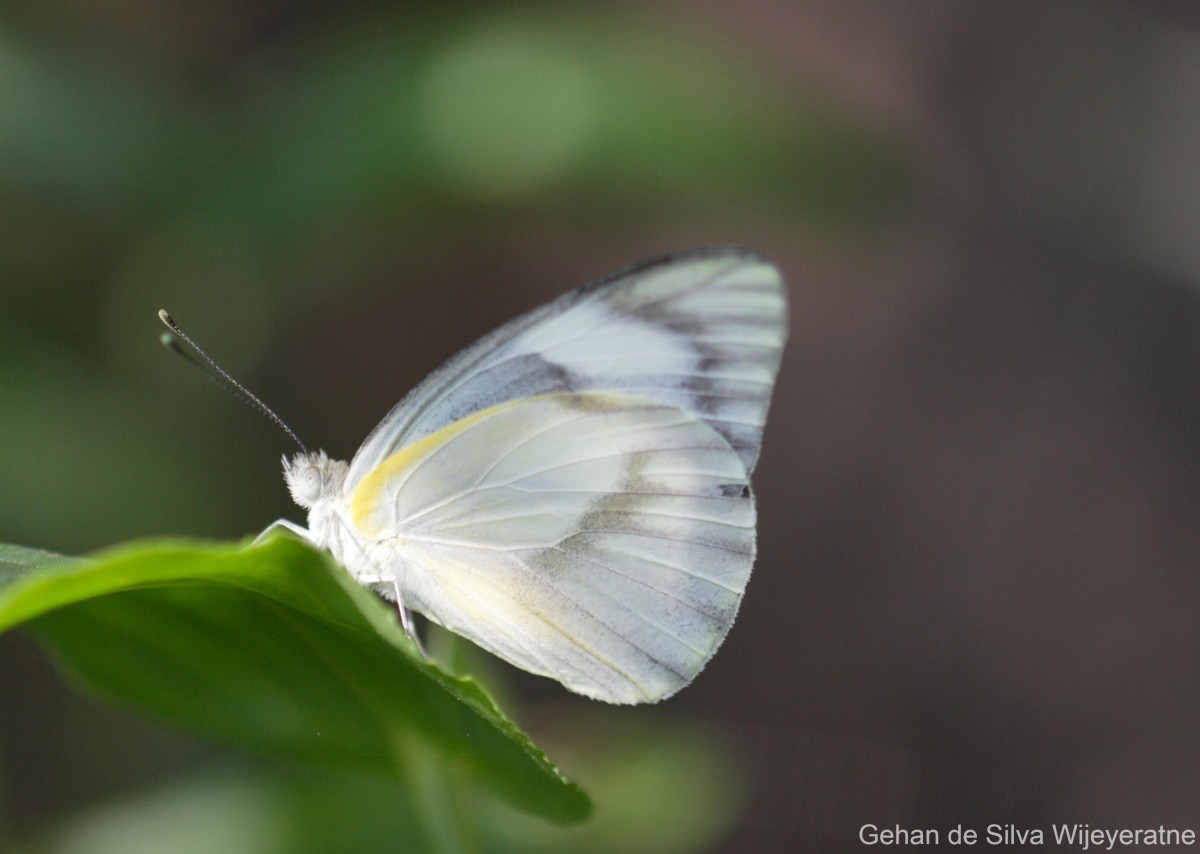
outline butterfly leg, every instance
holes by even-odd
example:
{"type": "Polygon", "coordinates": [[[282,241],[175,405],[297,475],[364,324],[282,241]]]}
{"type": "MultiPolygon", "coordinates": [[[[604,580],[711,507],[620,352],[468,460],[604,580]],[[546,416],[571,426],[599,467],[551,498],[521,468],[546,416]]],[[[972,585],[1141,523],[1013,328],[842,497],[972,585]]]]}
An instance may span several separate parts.
{"type": "Polygon", "coordinates": [[[262,543],[268,535],[280,529],[284,529],[296,535],[309,542],[313,541],[311,532],[307,529],[289,520],[281,518],[274,521],[255,538],[251,545],[258,545],[262,543]]]}
{"type": "Polygon", "coordinates": [[[408,637],[413,641],[423,658],[429,659],[429,655],[424,648],[416,629],[410,612],[403,603],[398,583],[394,578],[391,583],[395,594],[395,600],[402,625],[408,637]]]}

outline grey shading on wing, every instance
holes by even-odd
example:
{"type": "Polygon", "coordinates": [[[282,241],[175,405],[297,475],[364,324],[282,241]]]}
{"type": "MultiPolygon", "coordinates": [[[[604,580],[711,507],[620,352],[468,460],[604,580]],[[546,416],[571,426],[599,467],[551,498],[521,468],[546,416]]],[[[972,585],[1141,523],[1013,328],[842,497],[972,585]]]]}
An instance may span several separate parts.
{"type": "Polygon", "coordinates": [[[556,392],[616,392],[679,408],[709,425],[730,444],[750,474],[757,461],[767,410],[786,334],[786,302],[780,272],[756,251],[734,248],[713,248],[680,253],[648,261],[596,281],[512,321],[456,355],[409,394],[372,431],[352,460],[346,483],[347,492],[394,452],[468,415],[509,400],[556,392]]]}

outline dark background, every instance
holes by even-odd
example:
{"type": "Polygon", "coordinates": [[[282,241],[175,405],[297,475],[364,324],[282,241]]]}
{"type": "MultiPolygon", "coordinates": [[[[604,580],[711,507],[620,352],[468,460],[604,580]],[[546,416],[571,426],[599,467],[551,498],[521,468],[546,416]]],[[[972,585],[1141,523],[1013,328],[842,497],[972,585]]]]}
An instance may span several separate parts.
{"type": "MultiPolygon", "coordinates": [[[[1200,15],[1190,3],[934,1],[613,3],[41,2],[7,0],[0,16],[0,540],[76,553],[152,533],[239,538],[284,515],[297,520],[278,472],[286,438],[160,351],[156,310],[165,306],[233,372],[278,409],[306,441],[345,459],[401,394],[459,348],[503,321],[587,279],[644,256],[713,242],[753,245],[775,258],[790,285],[792,326],[758,474],[760,557],[739,620],[722,651],[692,687],[659,708],[616,711],[663,730],[700,722],[726,758],[727,810],[710,836],[680,848],[854,847],[859,825],[929,827],[1072,824],[1200,828],[1200,574],[1200,301],[1200,15]]],[[[134,851],[138,797],[245,760],[73,693],[30,640],[0,638],[0,842],[83,852],[68,841],[100,820],[134,851]]],[[[509,706],[534,733],[588,718],[594,704],[518,674],[509,706]]]]}

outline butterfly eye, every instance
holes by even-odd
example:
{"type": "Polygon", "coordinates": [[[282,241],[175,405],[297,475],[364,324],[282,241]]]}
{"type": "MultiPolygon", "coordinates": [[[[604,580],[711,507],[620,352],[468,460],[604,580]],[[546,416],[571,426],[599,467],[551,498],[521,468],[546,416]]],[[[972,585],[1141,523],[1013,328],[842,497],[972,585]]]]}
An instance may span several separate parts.
{"type": "Polygon", "coordinates": [[[302,465],[288,470],[286,475],[289,489],[295,501],[303,507],[309,507],[320,498],[322,483],[321,475],[318,469],[312,465],[302,465]]]}

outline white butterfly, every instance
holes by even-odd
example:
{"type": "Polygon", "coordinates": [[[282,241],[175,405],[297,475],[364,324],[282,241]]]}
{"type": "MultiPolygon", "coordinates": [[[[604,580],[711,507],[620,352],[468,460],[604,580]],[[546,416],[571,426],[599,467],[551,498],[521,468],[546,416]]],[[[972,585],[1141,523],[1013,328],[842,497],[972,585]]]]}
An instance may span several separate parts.
{"type": "Polygon", "coordinates": [[[458,354],[405,397],[370,434],[349,464],[305,451],[283,461],[286,481],[294,500],[308,511],[308,529],[282,519],[276,522],[328,551],[361,583],[396,599],[409,632],[408,609],[415,610],[522,669],[556,679],[575,692],[614,703],[652,702],[668,697],[692,681],[715,652],[734,622],[755,556],[755,507],[749,484],[786,333],[786,303],[780,274],[762,255],[743,249],[714,247],[650,260],[602,278],[511,322],[458,354]]]}

